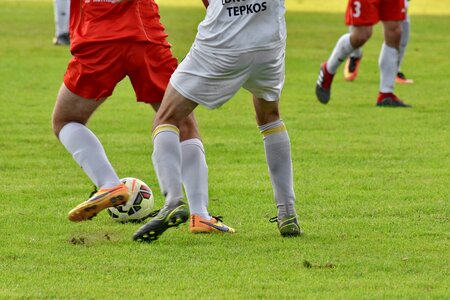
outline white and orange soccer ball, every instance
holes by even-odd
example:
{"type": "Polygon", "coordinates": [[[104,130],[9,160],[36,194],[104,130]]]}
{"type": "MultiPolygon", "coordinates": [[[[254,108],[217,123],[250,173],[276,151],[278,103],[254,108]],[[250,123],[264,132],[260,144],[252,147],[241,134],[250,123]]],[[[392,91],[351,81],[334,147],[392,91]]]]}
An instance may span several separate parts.
{"type": "Polygon", "coordinates": [[[123,205],[108,208],[107,211],[111,218],[116,221],[121,222],[140,222],[153,215],[154,209],[154,199],[153,194],[149,186],[145,183],[139,179],[130,177],[121,179],[121,182],[125,184],[128,188],[130,192],[130,197],[128,201],[123,205]]]}

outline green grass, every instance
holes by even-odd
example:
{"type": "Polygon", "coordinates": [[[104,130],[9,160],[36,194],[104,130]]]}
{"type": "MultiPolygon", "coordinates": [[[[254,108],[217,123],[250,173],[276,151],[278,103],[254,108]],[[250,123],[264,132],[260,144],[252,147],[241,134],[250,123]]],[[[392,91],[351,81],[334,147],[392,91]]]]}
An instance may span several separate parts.
{"type": "MultiPolygon", "coordinates": [[[[211,212],[225,216],[225,222],[238,229],[235,235],[190,235],[186,226],[170,230],[151,246],[131,242],[131,236],[138,226],[115,224],[104,212],[91,222],[76,224],[68,222],[66,213],[89,195],[91,184],[52,134],[50,122],[55,97],[70,56],[68,49],[52,46],[53,19],[51,2],[1,2],[0,13],[0,299],[70,298],[81,299],[119,298],[260,299],[362,299],[443,299],[449,297],[450,135],[450,91],[448,86],[450,39],[447,30],[450,26],[449,16],[413,15],[411,40],[402,70],[416,81],[413,86],[397,86],[396,91],[405,101],[414,105],[413,109],[382,109],[374,107],[378,84],[378,55],[381,43],[379,26],[367,46],[357,82],[347,83],[338,75],[333,88],[333,98],[327,107],[315,101],[314,86],[320,62],[326,59],[338,38],[345,30],[342,14],[290,11],[287,16],[289,29],[286,83],[280,107],[291,137],[298,210],[306,236],[295,239],[282,239],[268,218],[276,214],[260,136],[256,127],[249,94],[243,91],[221,109],[212,111],[200,108],[197,113],[206,149],[210,173],[211,212]]],[[[153,114],[147,106],[136,103],[129,83],[124,81],[91,121],[90,126],[103,142],[111,161],[121,177],[132,176],[144,179],[154,190],[158,207],[162,200],[151,163],[150,126],[153,114]]],[[[161,11],[175,54],[181,59],[188,50],[204,12],[200,7],[161,6],[161,11]]]]}

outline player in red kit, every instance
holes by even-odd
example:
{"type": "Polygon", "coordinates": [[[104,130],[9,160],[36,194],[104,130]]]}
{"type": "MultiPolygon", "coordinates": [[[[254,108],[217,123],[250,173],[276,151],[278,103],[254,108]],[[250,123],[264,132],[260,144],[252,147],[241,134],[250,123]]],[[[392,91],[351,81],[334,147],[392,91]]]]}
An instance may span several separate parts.
{"type": "Polygon", "coordinates": [[[380,78],[380,86],[376,106],[401,107],[409,107],[411,106],[403,102],[393,93],[394,89],[394,84],[397,73],[399,61],[399,54],[401,35],[402,30],[401,23],[406,17],[405,5],[404,0],[349,0],[346,13],[346,24],[352,27],[352,32],[343,35],[338,41],[331,55],[327,61],[321,65],[318,79],[316,85],[316,95],[319,101],[324,104],[328,103],[331,93],[331,85],[335,74],[338,68],[354,50],[360,48],[370,39],[373,30],[373,26],[381,20],[383,24],[384,32],[384,41],[379,58],[380,78]]]}
{"type": "MultiPolygon", "coordinates": [[[[98,189],[95,194],[69,212],[69,219],[76,222],[90,219],[103,209],[125,203],[129,197],[128,189],[123,185],[107,157],[104,148],[93,132],[86,127],[86,123],[94,112],[112,93],[118,82],[128,76],[135,92],[137,101],[147,103],[157,110],[161,102],[170,77],[177,66],[177,60],[172,54],[160,17],[158,7],[154,0],[71,0],[70,19],[71,51],[73,56],[68,65],[57,99],[53,114],[53,130],[61,142],[98,189]]],[[[211,221],[207,208],[208,201],[207,168],[203,145],[201,141],[194,116],[190,114],[180,125],[180,140],[183,145],[183,180],[191,212],[211,221]]],[[[116,119],[124,118],[119,115],[116,119]]]]}
{"type": "MultiPolygon", "coordinates": [[[[411,84],[415,81],[406,77],[404,73],[401,70],[401,66],[406,50],[410,37],[410,15],[408,14],[409,6],[409,0],[404,0],[406,11],[406,18],[401,22],[402,30],[400,46],[400,54],[397,74],[395,82],[399,84],[411,84]]],[[[356,79],[363,54],[362,48],[359,48],[352,52],[346,61],[344,69],[344,79],[348,81],[352,81],[356,79]]],[[[350,33],[353,27],[349,25],[350,33]]]]}

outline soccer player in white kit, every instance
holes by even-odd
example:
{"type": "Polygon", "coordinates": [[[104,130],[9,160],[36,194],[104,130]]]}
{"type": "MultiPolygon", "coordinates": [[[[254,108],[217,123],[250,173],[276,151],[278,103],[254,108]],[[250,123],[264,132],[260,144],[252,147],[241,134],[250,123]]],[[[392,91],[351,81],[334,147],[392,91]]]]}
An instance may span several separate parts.
{"type": "Polygon", "coordinates": [[[286,32],[284,0],[277,1],[269,0],[210,0],[209,5],[203,1],[208,6],[205,18],[198,26],[198,32],[190,51],[172,76],[160,108],[155,117],[153,129],[153,138],[154,148],[152,158],[161,189],[165,197],[165,205],[157,216],[139,229],[132,238],[137,241],[150,242],[156,239],[167,229],[187,221],[189,214],[182,190],[181,173],[181,157],[178,124],[200,104],[212,109],[219,107],[232,98],[242,86],[252,93],[257,123],[263,137],[267,162],[278,212],[273,221],[277,221],[278,228],[282,236],[297,236],[301,234],[294,205],[295,199],[289,137],[284,123],[280,118],[278,106],[285,75],[285,58],[286,32]]]}

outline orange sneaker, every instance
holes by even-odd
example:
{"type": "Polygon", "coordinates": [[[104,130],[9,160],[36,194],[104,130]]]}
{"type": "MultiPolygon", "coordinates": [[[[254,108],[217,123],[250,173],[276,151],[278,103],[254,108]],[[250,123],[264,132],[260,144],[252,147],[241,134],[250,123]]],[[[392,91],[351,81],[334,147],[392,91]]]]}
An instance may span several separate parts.
{"type": "Polygon", "coordinates": [[[93,193],[89,199],[82,203],[77,206],[69,212],[68,216],[69,220],[74,222],[78,222],[91,219],[97,215],[101,211],[109,207],[113,207],[124,204],[128,201],[129,197],[129,190],[125,184],[120,184],[116,186],[117,187],[101,189],[93,193]]]}
{"type": "Polygon", "coordinates": [[[222,223],[222,217],[218,216],[214,216],[209,220],[203,218],[194,214],[190,216],[190,222],[189,229],[191,233],[207,233],[216,232],[231,233],[235,233],[234,229],[222,223]]]}
{"type": "Polygon", "coordinates": [[[346,63],[344,69],[344,79],[348,81],[354,81],[357,76],[359,67],[362,57],[349,57],[346,61],[346,63]]]}
{"type": "Polygon", "coordinates": [[[395,79],[395,82],[399,84],[411,84],[415,82],[411,79],[406,78],[406,77],[403,72],[398,72],[395,79]]]}

